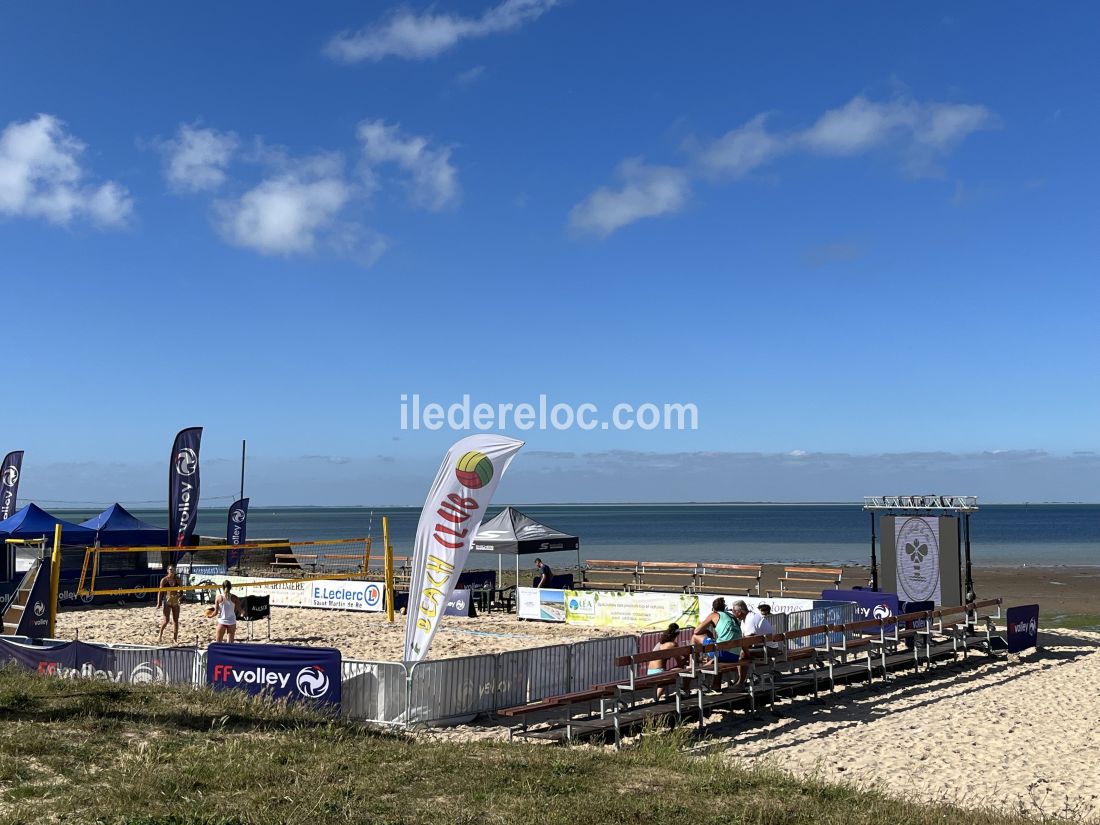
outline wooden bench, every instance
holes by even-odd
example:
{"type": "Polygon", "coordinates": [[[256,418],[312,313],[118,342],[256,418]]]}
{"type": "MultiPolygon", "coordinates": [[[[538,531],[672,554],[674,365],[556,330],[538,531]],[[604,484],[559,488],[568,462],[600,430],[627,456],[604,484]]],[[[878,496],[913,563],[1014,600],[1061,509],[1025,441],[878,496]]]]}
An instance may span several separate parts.
{"type": "Polygon", "coordinates": [[[748,696],[751,712],[756,712],[756,692],[758,680],[762,684],[769,684],[769,691],[773,692],[770,684],[772,680],[770,667],[766,662],[762,663],[754,659],[750,654],[752,648],[765,646],[767,639],[762,635],[754,635],[716,644],[713,643],[701,646],[703,655],[710,658],[703,661],[699,668],[699,674],[712,676],[715,681],[715,688],[721,691],[721,685],[724,675],[734,673],[738,677],[731,687],[738,688],[744,687],[744,693],[748,696]],[[738,652],[738,661],[721,661],[719,654],[724,651],[738,652]]]}
{"type": "Polygon", "coordinates": [[[618,591],[633,591],[637,589],[638,583],[638,563],[634,561],[608,560],[589,560],[581,571],[582,577],[582,585],[584,589],[608,589],[618,591]]]}
{"type": "Polygon", "coordinates": [[[881,638],[883,619],[869,619],[853,623],[828,625],[825,644],[816,648],[828,671],[830,683],[830,692],[834,689],[839,670],[843,670],[842,676],[861,674],[865,663],[868,680],[873,680],[873,661],[872,636],[866,635],[866,631],[875,630],[881,638]],[[850,655],[862,653],[864,658],[862,664],[854,670],[855,663],[849,663],[850,655]]]}
{"type": "MultiPolygon", "coordinates": [[[[628,681],[615,684],[616,693],[632,708],[636,705],[638,694],[651,690],[657,690],[674,687],[675,711],[678,719],[682,717],[682,698],[694,685],[697,698],[701,698],[701,688],[698,683],[698,673],[696,668],[702,646],[690,644],[618,657],[615,661],[616,667],[629,667],[628,681]],[[636,675],[638,665],[649,666],[652,661],[666,663],[670,660],[681,661],[685,663],[674,668],[666,668],[657,674],[636,675]]],[[[698,703],[700,725],[704,720],[702,702],[698,703]]],[[[618,742],[620,734],[616,723],[616,738],[618,742]]]]}
{"type": "Polygon", "coordinates": [[[642,590],[668,591],[688,593],[694,592],[697,584],[697,565],[693,563],[667,562],[643,562],[638,565],[636,588],[642,590]]]}
{"type": "MultiPolygon", "coordinates": [[[[819,696],[818,650],[811,644],[804,647],[791,648],[791,642],[800,639],[811,638],[818,635],[827,635],[828,629],[824,624],[812,627],[766,636],[767,640],[778,645],[769,656],[769,663],[776,676],[796,673],[800,669],[806,669],[812,676],[814,700],[819,696]]],[[[775,679],[773,677],[773,704],[775,679]]],[[[794,690],[793,682],[789,687],[794,690]]]]}
{"type": "Polygon", "coordinates": [[[784,567],[783,575],[779,580],[779,589],[778,594],[771,590],[766,591],[769,597],[800,596],[809,596],[820,599],[823,589],[840,589],[843,570],[839,568],[809,567],[784,567]],[[812,590],[807,587],[808,583],[818,585],[817,589],[812,590]],[[795,588],[790,587],[790,583],[795,583],[795,588]]]}
{"type": "Polygon", "coordinates": [[[698,578],[696,586],[697,592],[738,593],[744,592],[747,596],[760,595],[762,565],[743,564],[703,563],[699,568],[698,578]]]}
{"type": "Polygon", "coordinates": [[[607,700],[615,700],[616,692],[613,685],[598,685],[586,690],[553,696],[522,705],[498,710],[497,715],[519,720],[518,731],[515,726],[509,726],[509,740],[517,733],[521,736],[530,736],[529,725],[529,717],[534,714],[543,713],[551,713],[551,718],[538,721],[550,723],[552,729],[555,725],[564,727],[566,739],[571,743],[574,729],[584,729],[602,726],[598,723],[608,715],[607,700]],[[574,707],[582,704],[590,707],[592,703],[599,701],[599,715],[597,720],[578,719],[574,717],[574,707]],[[565,714],[559,718],[557,712],[565,714]]]}

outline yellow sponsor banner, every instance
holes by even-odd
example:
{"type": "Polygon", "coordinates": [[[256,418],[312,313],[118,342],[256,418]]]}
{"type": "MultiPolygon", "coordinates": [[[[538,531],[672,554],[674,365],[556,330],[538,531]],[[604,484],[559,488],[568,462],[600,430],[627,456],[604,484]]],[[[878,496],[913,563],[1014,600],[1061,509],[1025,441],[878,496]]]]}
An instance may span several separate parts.
{"type": "Polygon", "coordinates": [[[594,627],[634,629],[663,629],[674,622],[683,627],[693,627],[697,622],[699,604],[697,595],[671,593],[645,592],[581,591],[565,590],[565,623],[594,627]]]}

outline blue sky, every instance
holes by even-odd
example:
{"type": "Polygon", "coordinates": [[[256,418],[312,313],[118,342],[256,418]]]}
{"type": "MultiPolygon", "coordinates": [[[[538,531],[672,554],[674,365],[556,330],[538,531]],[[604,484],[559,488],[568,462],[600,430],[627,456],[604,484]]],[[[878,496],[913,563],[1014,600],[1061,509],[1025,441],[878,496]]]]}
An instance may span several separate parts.
{"type": "MultiPolygon", "coordinates": [[[[1100,499],[1097,177],[1097,9],[1088,4],[795,4],[782,8],[713,3],[689,14],[671,4],[534,0],[328,5],[312,8],[250,3],[158,7],[137,2],[67,8],[63,18],[41,4],[6,5],[0,18],[0,271],[11,345],[0,449],[26,449],[22,500],[152,500],[163,495],[162,469],[176,429],[202,424],[206,467],[232,466],[246,437],[257,466],[255,495],[271,503],[415,503],[454,433],[399,430],[399,396],[416,392],[426,401],[524,402],[697,404],[696,431],[529,431],[512,493],[527,500],[824,499],[925,488],[1014,499],[1100,499]],[[287,467],[311,481],[305,494],[283,479],[287,467]],[[660,484],[639,483],[639,466],[652,469],[660,484]]],[[[229,469],[211,495],[234,489],[229,469]]]]}

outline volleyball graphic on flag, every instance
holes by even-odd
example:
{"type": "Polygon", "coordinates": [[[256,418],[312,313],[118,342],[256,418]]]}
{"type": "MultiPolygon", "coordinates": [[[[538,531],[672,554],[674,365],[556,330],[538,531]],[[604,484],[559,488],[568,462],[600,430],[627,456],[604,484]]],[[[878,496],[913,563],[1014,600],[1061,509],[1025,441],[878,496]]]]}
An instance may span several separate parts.
{"type": "Polygon", "coordinates": [[[467,489],[479,489],[489,482],[494,474],[492,461],[484,453],[477,451],[468,451],[460,458],[456,466],[456,475],[458,479],[467,489]]]}

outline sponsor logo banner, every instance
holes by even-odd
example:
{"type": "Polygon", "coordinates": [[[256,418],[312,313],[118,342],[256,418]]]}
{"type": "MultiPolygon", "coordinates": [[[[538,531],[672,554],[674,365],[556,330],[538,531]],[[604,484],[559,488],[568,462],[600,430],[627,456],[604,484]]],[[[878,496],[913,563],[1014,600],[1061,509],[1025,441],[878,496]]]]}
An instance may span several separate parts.
{"type": "Polygon", "coordinates": [[[175,547],[185,547],[196,528],[200,488],[199,455],[202,431],[201,427],[182,429],[175,438],[170,459],[169,486],[169,537],[175,547]]]}
{"type": "Polygon", "coordinates": [[[939,521],[937,517],[926,517],[920,516],[904,517],[898,516],[895,521],[895,541],[897,593],[904,601],[934,601],[937,605],[941,603],[942,589],[940,570],[939,521]]]}
{"type": "Polygon", "coordinates": [[[1006,612],[1008,652],[1017,653],[1023,650],[1037,645],[1037,640],[1039,613],[1039,604],[1010,607],[1006,612]]]}
{"type": "Polygon", "coordinates": [[[258,586],[249,583],[266,580],[261,578],[231,575],[224,577],[231,582],[235,591],[239,591],[241,595],[254,595],[269,596],[271,605],[280,606],[303,607],[308,606],[307,601],[309,597],[308,588],[313,582],[293,581],[258,586]]]}
{"type": "MultiPolygon", "coordinates": [[[[900,611],[898,594],[863,590],[823,590],[822,595],[823,600],[854,602],[856,606],[856,621],[862,621],[872,619],[883,619],[898,615],[900,611]]],[[[893,625],[886,625],[887,631],[891,629],[893,625]]]]}
{"type": "Polygon", "coordinates": [[[378,612],[383,609],[383,584],[378,582],[321,580],[306,582],[307,588],[303,606],[307,607],[378,612]]]}
{"type": "Polygon", "coordinates": [[[0,467],[0,520],[6,519],[15,513],[18,496],[18,487],[21,474],[21,468],[24,451],[13,451],[6,455],[0,467]]]}
{"type": "Polygon", "coordinates": [[[560,589],[520,587],[517,590],[517,616],[524,619],[554,622],[566,622],[565,590],[560,589]]]}
{"type": "Polygon", "coordinates": [[[226,541],[229,546],[227,550],[227,567],[236,567],[240,562],[242,551],[239,546],[247,541],[247,518],[249,502],[249,498],[242,498],[231,505],[228,512],[226,541]]]}
{"type": "Polygon", "coordinates": [[[469,589],[457,589],[453,591],[451,598],[447,602],[444,611],[444,615],[465,617],[469,617],[470,613],[471,598],[469,589]]]}
{"type": "Polygon", "coordinates": [[[406,625],[404,660],[412,663],[426,657],[441,617],[470,551],[470,547],[501,477],[524,442],[500,436],[481,434],[463,438],[452,446],[444,458],[429,492],[419,520],[414,545],[406,625]]]}
{"type": "Polygon", "coordinates": [[[207,649],[207,681],[215,690],[238,689],[255,695],[265,694],[298,702],[304,702],[338,708],[341,700],[341,655],[338,649],[262,644],[223,644],[213,643],[207,649]]]}
{"type": "Polygon", "coordinates": [[[699,608],[699,596],[674,593],[644,592],[580,591],[564,590],[565,623],[597,627],[639,629],[662,629],[672,622],[684,626],[696,624],[699,608]]]}

